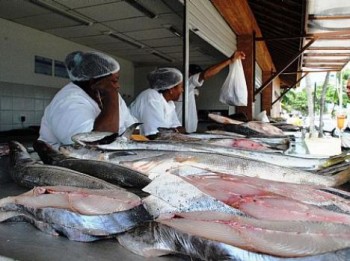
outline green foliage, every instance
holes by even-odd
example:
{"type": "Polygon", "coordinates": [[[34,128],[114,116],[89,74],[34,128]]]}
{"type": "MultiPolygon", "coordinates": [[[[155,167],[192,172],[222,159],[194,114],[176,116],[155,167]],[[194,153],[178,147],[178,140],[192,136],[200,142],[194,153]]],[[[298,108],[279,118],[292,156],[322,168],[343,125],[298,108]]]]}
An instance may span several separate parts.
{"type": "MultiPolygon", "coordinates": [[[[295,111],[300,111],[305,117],[308,113],[307,94],[305,88],[301,91],[296,91],[293,89],[283,96],[281,103],[282,104],[282,108],[288,112],[295,111]]],[[[333,84],[328,84],[326,94],[325,103],[333,104],[338,105],[339,103],[339,99],[338,94],[336,88],[333,84]]],[[[346,107],[346,104],[350,102],[350,100],[345,91],[346,82],[350,76],[350,69],[343,71],[342,78],[342,83],[343,89],[342,94],[343,102],[343,106],[346,107]]],[[[320,100],[322,89],[322,85],[318,85],[316,88],[316,94],[315,109],[314,107],[315,112],[320,112],[320,100]]]]}

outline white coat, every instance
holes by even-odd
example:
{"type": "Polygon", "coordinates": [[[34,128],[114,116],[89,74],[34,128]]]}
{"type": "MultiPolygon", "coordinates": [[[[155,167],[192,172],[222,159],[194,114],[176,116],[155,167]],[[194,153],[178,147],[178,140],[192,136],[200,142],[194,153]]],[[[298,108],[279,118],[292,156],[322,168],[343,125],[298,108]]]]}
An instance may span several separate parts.
{"type": "MultiPolygon", "coordinates": [[[[58,92],[50,103],[46,108],[41,123],[39,139],[44,141],[51,145],[56,149],[62,144],[73,144],[71,137],[78,133],[93,131],[94,122],[101,111],[97,103],[83,90],[78,86],[72,83],[69,83],[58,92]]],[[[121,96],[119,94],[119,133],[124,132],[126,128],[137,121],[131,114],[121,96]]]]}
{"type": "MultiPolygon", "coordinates": [[[[198,124],[198,118],[196,105],[195,96],[195,88],[200,87],[203,85],[204,81],[203,79],[200,83],[199,80],[200,73],[198,73],[193,75],[189,78],[188,89],[189,87],[188,96],[188,119],[185,125],[186,132],[189,133],[196,132],[198,124]]],[[[178,118],[178,119],[182,119],[182,113],[183,99],[182,94],[181,96],[177,102],[175,102],[176,110],[178,118]]]]}
{"type": "Polygon", "coordinates": [[[140,127],[140,134],[147,136],[157,134],[159,127],[166,128],[175,128],[181,126],[176,114],[175,106],[173,101],[166,101],[162,94],[157,91],[153,89],[146,89],[138,95],[136,99],[131,103],[130,107],[129,107],[132,115],[139,120],[140,123],[144,123],[140,127]]]}

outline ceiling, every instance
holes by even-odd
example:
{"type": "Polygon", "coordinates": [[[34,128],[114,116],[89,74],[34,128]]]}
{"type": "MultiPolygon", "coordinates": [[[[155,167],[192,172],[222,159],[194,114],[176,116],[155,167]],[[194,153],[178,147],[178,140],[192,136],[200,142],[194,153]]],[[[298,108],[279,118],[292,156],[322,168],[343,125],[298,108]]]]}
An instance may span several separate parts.
{"type": "MultiPolygon", "coordinates": [[[[171,0],[139,0],[135,1],[125,0],[48,0],[42,1],[19,0],[15,1],[0,1],[0,17],[5,19],[61,37],[69,40],[134,62],[135,66],[155,65],[159,66],[166,65],[181,66],[183,58],[182,38],[181,37],[183,24],[182,20],[183,12],[183,6],[179,1],[171,0]],[[143,13],[134,4],[140,4],[152,13],[143,13]],[[67,17],[67,13],[83,19],[82,21],[67,17]],[[42,2],[48,3],[45,7],[42,2]]],[[[226,57],[195,34],[190,33],[190,62],[203,65],[215,63],[226,57]]]]}

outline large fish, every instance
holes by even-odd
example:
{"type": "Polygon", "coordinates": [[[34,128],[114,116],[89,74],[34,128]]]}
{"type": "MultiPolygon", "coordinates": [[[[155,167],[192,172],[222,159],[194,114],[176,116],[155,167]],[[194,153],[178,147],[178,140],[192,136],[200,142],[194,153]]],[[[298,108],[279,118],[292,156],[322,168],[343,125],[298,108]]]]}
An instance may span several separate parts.
{"type": "Polygon", "coordinates": [[[244,213],[229,206],[209,195],[204,193],[193,185],[187,182],[178,176],[169,174],[164,174],[153,181],[142,190],[158,198],[162,199],[165,203],[169,204],[172,208],[160,209],[162,206],[156,204],[148,205],[144,202],[145,206],[150,212],[163,214],[168,213],[168,209],[176,209],[180,212],[210,210],[217,211],[239,215],[244,215],[244,213]],[[154,210],[153,208],[159,208],[154,210]]]}
{"type": "Polygon", "coordinates": [[[10,152],[10,164],[11,162],[10,172],[12,179],[19,185],[30,188],[37,186],[49,186],[62,185],[96,189],[122,189],[122,188],[100,179],[75,171],[66,168],[54,166],[45,165],[33,159],[21,143],[14,141],[9,142],[10,152]]]}
{"type": "MultiPolygon", "coordinates": [[[[231,156],[237,156],[267,162],[269,163],[287,167],[298,168],[306,170],[316,170],[346,161],[344,155],[334,156],[335,157],[315,158],[308,158],[289,155],[285,155],[278,153],[255,151],[215,145],[205,144],[201,144],[194,142],[188,142],[184,143],[165,141],[134,141],[118,139],[111,143],[107,144],[100,144],[96,141],[91,142],[91,138],[84,138],[80,135],[72,136],[72,140],[84,146],[106,150],[152,150],[175,151],[204,152],[209,153],[213,153],[231,156]]],[[[89,136],[86,132],[84,135],[89,136]]]]}
{"type": "Polygon", "coordinates": [[[34,142],[33,146],[35,150],[39,155],[42,161],[47,164],[63,167],[84,173],[123,187],[143,188],[145,186],[150,183],[150,179],[141,173],[137,171],[107,161],[91,160],[80,159],[68,157],[61,153],[55,150],[46,143],[42,141],[38,140],[34,142]]]}
{"type": "MultiPolygon", "coordinates": [[[[291,138],[292,137],[288,136],[286,137],[249,137],[249,139],[260,142],[262,142],[272,147],[276,147],[285,150],[289,149],[291,138]]],[[[241,137],[246,137],[245,135],[241,135],[231,132],[219,130],[208,130],[205,135],[209,135],[214,137],[217,136],[221,138],[228,137],[238,138],[241,137]]],[[[191,136],[194,134],[190,134],[191,136]]]]}
{"type": "Polygon", "coordinates": [[[91,241],[111,236],[128,230],[152,218],[144,208],[139,197],[129,192],[122,190],[94,190],[69,187],[55,186],[57,187],[37,187],[30,191],[18,196],[4,198],[0,200],[0,222],[7,221],[26,221],[31,223],[39,229],[50,234],[57,235],[61,233],[67,236],[69,239],[79,241],[91,241]]]}
{"type": "Polygon", "coordinates": [[[278,128],[268,123],[258,121],[242,122],[235,120],[222,116],[215,114],[209,113],[208,116],[211,119],[219,123],[224,124],[224,130],[234,132],[248,136],[258,136],[262,135],[271,136],[286,136],[281,129],[278,128]]]}
{"type": "MultiPolygon", "coordinates": [[[[287,258],[269,255],[255,252],[210,239],[209,238],[211,232],[216,236],[221,230],[227,236],[228,230],[223,224],[219,231],[212,229],[210,225],[215,223],[208,222],[208,226],[202,228],[198,226],[198,229],[202,229],[202,234],[207,233],[204,237],[191,234],[195,226],[186,231],[178,229],[156,222],[148,222],[124,233],[117,235],[118,240],[120,244],[133,253],[143,256],[147,258],[157,256],[162,256],[172,254],[181,254],[188,255],[193,260],[202,260],[243,261],[331,261],[347,261],[350,257],[350,248],[310,256],[302,257],[287,258]],[[225,232],[221,229],[225,227],[225,232]]],[[[280,242],[276,242],[275,248],[282,247],[280,242]]],[[[295,247],[305,248],[297,243],[295,247]]],[[[308,241],[308,247],[312,246],[312,242],[308,241]]],[[[284,242],[288,241],[285,238],[281,238],[284,242]]],[[[253,235],[257,240],[259,235],[253,235]]],[[[315,242],[313,247],[318,249],[315,242]]],[[[194,226],[194,222],[188,223],[194,226]]],[[[275,240],[279,240],[278,236],[275,240]]],[[[266,247],[270,246],[267,243],[266,247]]],[[[306,225],[305,229],[308,229],[306,225]]]]}
{"type": "Polygon", "coordinates": [[[248,215],[259,219],[272,220],[295,220],[316,221],[342,223],[350,225],[350,202],[340,197],[320,191],[317,187],[303,186],[298,191],[295,185],[283,184],[271,181],[269,185],[266,181],[254,178],[231,176],[212,173],[199,175],[190,175],[182,177],[184,180],[193,185],[204,193],[213,197],[228,205],[240,210],[248,215]]]}
{"type": "MultiPolygon", "coordinates": [[[[346,222],[350,224],[350,206],[349,201],[340,196],[341,191],[333,189],[333,194],[323,191],[321,187],[283,183],[263,180],[256,178],[233,176],[209,172],[197,169],[197,173],[192,175],[183,175],[184,171],[179,172],[181,176],[166,173],[161,175],[156,178],[147,186],[143,190],[151,195],[160,199],[180,211],[201,211],[211,209],[211,205],[212,199],[216,199],[228,206],[236,208],[247,215],[269,219],[273,218],[278,219],[301,219],[318,220],[336,222],[346,222]],[[339,191],[339,195],[335,195],[335,191],[339,191]],[[206,200],[211,198],[211,202],[206,200]]],[[[151,212],[160,214],[169,212],[167,207],[162,211],[162,203],[157,207],[160,209],[153,209],[157,206],[156,202],[148,201],[144,203],[151,212]]]]}
{"type": "Polygon", "coordinates": [[[158,222],[172,227],[178,229],[183,232],[221,242],[241,248],[246,250],[283,257],[299,257],[317,255],[350,247],[350,226],[342,224],[322,222],[272,221],[259,220],[251,218],[235,216],[230,214],[213,212],[193,212],[189,213],[178,213],[174,218],[158,219],[158,222]]]}
{"type": "Polygon", "coordinates": [[[128,167],[148,175],[151,179],[168,171],[175,168],[185,166],[193,166],[211,171],[234,175],[253,177],[276,181],[300,184],[306,184],[320,186],[335,187],[345,183],[349,180],[350,175],[347,170],[331,176],[325,176],[316,174],[301,170],[274,165],[251,159],[247,159],[239,157],[228,156],[216,154],[189,152],[168,152],[152,157],[148,157],[132,160],[125,159],[118,162],[122,165],[128,167]]]}

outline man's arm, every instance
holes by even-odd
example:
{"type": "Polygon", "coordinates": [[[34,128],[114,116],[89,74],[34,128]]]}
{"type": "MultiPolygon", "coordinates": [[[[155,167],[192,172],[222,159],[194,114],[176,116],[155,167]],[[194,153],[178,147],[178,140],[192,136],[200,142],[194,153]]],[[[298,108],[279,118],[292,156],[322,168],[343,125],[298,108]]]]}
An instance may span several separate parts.
{"type": "Polygon", "coordinates": [[[118,82],[119,78],[114,75],[111,75],[95,83],[92,88],[95,92],[95,100],[99,105],[101,112],[95,120],[93,130],[96,131],[102,131],[119,132],[119,93],[118,95],[119,84],[118,82]]]}
{"type": "Polygon", "coordinates": [[[199,80],[200,82],[204,80],[206,80],[216,75],[217,74],[227,66],[234,62],[237,59],[245,59],[245,55],[244,52],[240,51],[236,51],[232,56],[227,59],[209,67],[202,72],[200,73],[199,80]]]}

